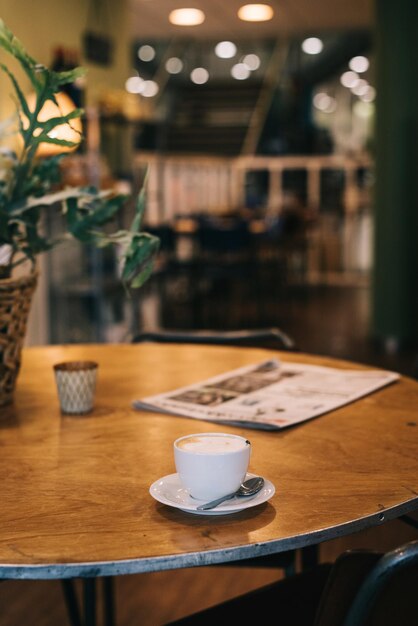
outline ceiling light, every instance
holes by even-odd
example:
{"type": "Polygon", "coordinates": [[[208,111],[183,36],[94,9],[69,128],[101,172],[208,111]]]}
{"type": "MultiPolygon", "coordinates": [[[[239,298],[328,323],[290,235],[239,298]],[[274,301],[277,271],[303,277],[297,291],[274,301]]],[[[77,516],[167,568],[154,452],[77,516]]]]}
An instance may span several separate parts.
{"type": "Polygon", "coordinates": [[[315,107],[321,110],[328,105],[330,98],[327,94],[321,92],[316,94],[315,95],[313,99],[313,103],[315,107]]]}
{"type": "Polygon", "coordinates": [[[335,111],[337,107],[335,98],[328,95],[326,93],[320,92],[315,95],[313,99],[313,103],[316,108],[321,111],[327,113],[331,113],[335,111]]]}
{"type": "Polygon", "coordinates": [[[314,37],[310,37],[303,41],[301,46],[303,51],[308,54],[314,55],[318,54],[322,51],[323,47],[323,43],[320,38],[314,37]]]}
{"type": "Polygon", "coordinates": [[[256,22],[265,21],[272,19],[274,13],[273,9],[270,5],[266,4],[248,4],[240,7],[238,11],[238,16],[241,20],[246,21],[256,22]]]}
{"type": "Polygon", "coordinates": [[[199,9],[193,8],[182,8],[171,11],[169,15],[169,22],[175,25],[187,26],[191,26],[198,25],[204,22],[205,18],[204,12],[199,9]]]}
{"type": "Polygon", "coordinates": [[[215,54],[220,58],[230,58],[234,57],[237,51],[236,45],[232,42],[228,41],[222,41],[217,44],[215,48],[215,54]]]}
{"type": "Polygon", "coordinates": [[[132,76],[126,80],[125,86],[126,90],[130,93],[138,94],[141,93],[143,86],[144,80],[138,76],[132,76]]]}
{"type": "Polygon", "coordinates": [[[362,79],[358,79],[356,83],[351,89],[351,90],[355,95],[359,96],[364,95],[367,91],[369,86],[366,80],[362,79]]]}
{"type": "Polygon", "coordinates": [[[356,72],[352,71],[347,71],[342,74],[340,78],[340,81],[342,85],[348,88],[353,88],[357,82],[358,82],[359,78],[356,72]]]}
{"type": "Polygon", "coordinates": [[[155,49],[151,46],[146,44],[141,46],[138,51],[138,55],[139,59],[145,62],[149,62],[155,58],[155,49]]]}
{"type": "Polygon", "coordinates": [[[171,74],[177,74],[181,72],[183,68],[183,63],[181,59],[177,57],[172,57],[166,60],[165,66],[166,70],[171,74]]]}
{"type": "Polygon", "coordinates": [[[147,80],[142,83],[141,95],[145,97],[153,97],[158,93],[159,89],[158,85],[155,81],[151,80],[147,80]]]}
{"type": "Polygon", "coordinates": [[[209,78],[209,73],[205,68],[199,67],[194,69],[193,70],[190,75],[190,77],[193,83],[198,84],[203,84],[207,82],[209,78]]]}
{"type": "Polygon", "coordinates": [[[361,73],[366,72],[369,67],[369,61],[366,57],[362,56],[358,56],[354,57],[350,60],[349,65],[350,69],[358,73],[361,73]]]}
{"type": "Polygon", "coordinates": [[[374,101],[376,97],[376,92],[375,88],[369,85],[365,93],[360,95],[362,101],[370,103],[374,101]]]}
{"type": "Polygon", "coordinates": [[[250,70],[249,70],[248,66],[243,63],[236,63],[231,69],[231,73],[232,77],[238,80],[244,80],[248,78],[250,74],[250,70]]]}
{"type": "Polygon", "coordinates": [[[246,65],[249,70],[253,71],[257,70],[260,66],[260,58],[255,54],[248,54],[244,57],[242,62],[246,65]]]}
{"type": "Polygon", "coordinates": [[[370,103],[364,102],[357,100],[353,106],[353,112],[359,117],[365,119],[372,117],[374,110],[374,105],[370,103]]]}

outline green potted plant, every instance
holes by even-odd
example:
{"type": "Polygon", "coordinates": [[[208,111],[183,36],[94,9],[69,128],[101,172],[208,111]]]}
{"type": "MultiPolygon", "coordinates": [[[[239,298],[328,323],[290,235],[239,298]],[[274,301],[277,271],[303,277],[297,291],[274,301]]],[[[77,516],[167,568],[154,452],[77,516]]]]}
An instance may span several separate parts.
{"type": "Polygon", "coordinates": [[[63,187],[60,165],[62,154],[40,159],[37,152],[41,144],[53,144],[64,149],[76,148],[79,143],[56,137],[54,131],[59,126],[72,123],[83,115],[82,108],[44,120],[39,114],[50,100],[59,108],[57,97],[64,85],[72,83],[85,72],[82,68],[61,72],[52,71],[29,56],[21,43],[0,19],[0,46],[17,61],[29,81],[34,97],[34,104],[30,106],[22,88],[12,70],[1,62],[0,67],[9,78],[13,87],[16,112],[12,117],[0,123],[0,177],[0,405],[10,401],[20,364],[20,354],[25,332],[31,297],[36,285],[36,262],[37,256],[70,239],[98,247],[117,246],[121,251],[121,279],[128,288],[138,288],[149,278],[160,242],[157,238],[141,230],[145,201],[144,186],[137,199],[134,218],[129,230],[109,231],[109,226],[126,203],[128,197],[107,191],[103,192],[94,187],[63,187]],[[52,239],[43,233],[45,211],[59,211],[63,216],[63,232],[52,239]],[[29,262],[31,269],[27,275],[15,278],[13,270],[24,262],[29,262]],[[21,149],[14,151],[5,145],[13,131],[20,140],[21,149]]]}

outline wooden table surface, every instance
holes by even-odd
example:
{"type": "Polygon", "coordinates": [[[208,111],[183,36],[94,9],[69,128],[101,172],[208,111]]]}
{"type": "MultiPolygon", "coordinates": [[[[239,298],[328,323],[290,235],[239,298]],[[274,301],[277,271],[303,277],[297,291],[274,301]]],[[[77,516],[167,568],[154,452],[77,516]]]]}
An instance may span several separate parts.
{"type": "MultiPolygon", "coordinates": [[[[406,378],[342,408],[280,432],[257,431],[231,426],[223,426],[198,420],[132,410],[131,400],[194,383],[225,371],[273,357],[274,353],[255,349],[187,345],[139,344],[113,345],[57,346],[25,349],[14,404],[0,410],[0,578],[55,578],[133,573],[215,563],[307,546],[383,522],[418,508],[418,383],[406,378]],[[251,471],[272,480],[277,492],[267,503],[231,515],[207,517],[188,514],[155,501],[149,494],[149,486],[160,477],[175,472],[172,449],[173,440],[186,433],[222,430],[244,435],[252,440],[251,471]],[[78,359],[96,360],[99,364],[95,411],[86,416],[61,416],[53,373],[53,363],[78,359]]],[[[351,368],[359,365],[296,353],[278,353],[282,360],[351,368]]]]}

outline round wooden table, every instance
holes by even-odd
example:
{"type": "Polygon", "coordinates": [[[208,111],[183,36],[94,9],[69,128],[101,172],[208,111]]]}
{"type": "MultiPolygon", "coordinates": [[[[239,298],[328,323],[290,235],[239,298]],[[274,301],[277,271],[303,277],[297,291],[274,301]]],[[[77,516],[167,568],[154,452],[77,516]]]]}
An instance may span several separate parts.
{"type": "Polygon", "coordinates": [[[136,411],[131,407],[132,400],[184,386],[239,367],[277,356],[281,359],[344,368],[361,368],[355,364],[298,353],[276,353],[254,349],[189,345],[141,344],[115,345],[57,346],[25,349],[14,404],[2,408],[0,422],[0,578],[56,578],[109,576],[225,562],[308,546],[378,524],[416,509],[418,504],[418,382],[404,378],[356,402],[296,426],[277,432],[258,431],[155,413],[136,411]],[[252,438],[251,471],[267,477],[276,486],[276,493],[268,502],[232,515],[207,517],[188,514],[155,501],[149,494],[149,486],[159,478],[175,472],[172,448],[173,440],[190,432],[229,431],[252,438]],[[53,363],[81,359],[96,360],[99,364],[95,409],[86,416],[61,416],[53,373],[53,363]]]}

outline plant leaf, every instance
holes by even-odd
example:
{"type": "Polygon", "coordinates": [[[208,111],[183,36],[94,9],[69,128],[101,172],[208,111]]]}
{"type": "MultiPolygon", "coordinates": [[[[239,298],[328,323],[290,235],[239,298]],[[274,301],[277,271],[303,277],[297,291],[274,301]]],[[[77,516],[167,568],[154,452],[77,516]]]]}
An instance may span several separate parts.
{"type": "Polygon", "coordinates": [[[47,133],[42,133],[32,139],[32,147],[35,147],[41,143],[49,143],[66,147],[71,147],[69,148],[77,147],[80,143],[67,140],[51,137],[47,133]]]}
{"type": "Polygon", "coordinates": [[[12,55],[18,60],[37,92],[40,88],[40,84],[36,76],[36,69],[38,65],[34,59],[28,55],[24,47],[21,43],[5,25],[3,21],[0,18],[0,46],[12,55]]]}
{"type": "Polygon", "coordinates": [[[7,213],[11,216],[20,216],[25,212],[31,210],[36,207],[44,206],[48,206],[61,201],[67,200],[71,198],[88,198],[91,194],[80,188],[70,188],[66,190],[40,196],[41,197],[30,196],[11,205],[7,213]]]}
{"type": "Polygon", "coordinates": [[[51,118],[48,120],[43,122],[37,121],[37,127],[42,128],[43,132],[48,133],[56,127],[61,125],[66,124],[72,119],[78,118],[84,113],[83,109],[78,108],[67,114],[51,118]]]}
{"type": "Polygon", "coordinates": [[[146,233],[140,233],[132,236],[131,241],[125,254],[125,262],[123,266],[122,275],[123,281],[135,288],[139,287],[145,282],[152,272],[154,258],[159,248],[160,242],[158,238],[146,233]]]}
{"type": "Polygon", "coordinates": [[[37,120],[38,115],[46,101],[53,101],[59,108],[56,95],[63,85],[71,83],[86,73],[83,67],[63,72],[53,72],[29,56],[21,43],[0,19],[0,47],[15,58],[29,78],[36,93],[35,111],[31,110],[16,78],[5,64],[0,67],[10,79],[15,92],[13,96],[17,109],[18,129],[24,141],[21,157],[13,164],[13,176],[6,186],[5,181],[0,181],[0,243],[10,245],[12,252],[12,265],[17,265],[22,259],[16,260],[16,253],[33,261],[39,253],[49,250],[66,239],[75,238],[84,243],[90,243],[97,247],[115,245],[124,250],[122,280],[134,287],[139,287],[148,279],[152,272],[154,258],[159,248],[159,238],[140,231],[146,204],[145,192],[146,186],[145,181],[136,201],[135,214],[130,230],[122,230],[109,234],[104,227],[113,220],[125,201],[125,196],[99,191],[94,188],[73,188],[57,191],[51,191],[61,180],[58,159],[36,162],[36,152],[40,144],[47,143],[70,148],[77,147],[79,143],[48,136],[53,129],[81,116],[83,112],[80,108],[68,114],[54,117],[46,121],[37,120]],[[41,217],[44,210],[55,205],[66,218],[64,233],[54,239],[49,239],[41,232],[41,217]]]}
{"type": "Polygon", "coordinates": [[[30,116],[29,106],[28,108],[27,102],[19,85],[16,79],[9,69],[4,64],[0,64],[1,69],[6,73],[12,82],[19,101],[20,107],[21,105],[22,110],[26,117],[30,116]]]}
{"type": "Polygon", "coordinates": [[[101,238],[95,229],[105,224],[111,220],[119,210],[122,204],[125,200],[125,196],[116,196],[105,201],[96,202],[85,206],[83,210],[74,207],[74,198],[71,202],[67,214],[67,220],[70,231],[74,237],[84,242],[93,242],[101,238]]]}
{"type": "Polygon", "coordinates": [[[148,168],[147,170],[144,179],[143,185],[138,195],[136,203],[136,213],[130,229],[133,232],[139,232],[142,222],[143,216],[145,211],[146,203],[146,188],[148,176],[148,168]]]}
{"type": "Polygon", "coordinates": [[[58,86],[69,84],[74,82],[78,79],[85,76],[86,72],[87,72],[86,68],[81,67],[77,67],[70,70],[58,72],[51,72],[54,84],[58,86]]]}

